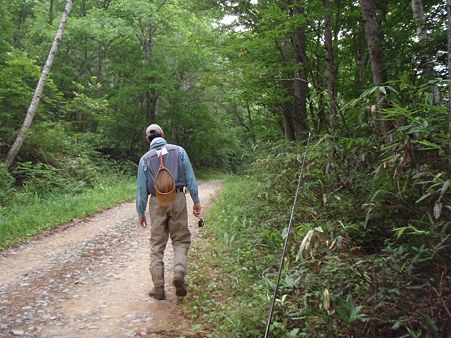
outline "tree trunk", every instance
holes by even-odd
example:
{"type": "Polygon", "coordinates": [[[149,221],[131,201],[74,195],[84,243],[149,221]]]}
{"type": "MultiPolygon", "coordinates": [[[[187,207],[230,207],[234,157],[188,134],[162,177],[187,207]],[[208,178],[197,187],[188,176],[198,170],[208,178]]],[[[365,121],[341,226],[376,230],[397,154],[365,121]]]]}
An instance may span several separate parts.
{"type": "Polygon", "coordinates": [[[87,13],[86,2],[86,0],[82,0],[81,6],[82,10],[81,13],[82,11],[82,16],[85,17],[86,17],[87,13]]]}
{"type": "Polygon", "coordinates": [[[386,83],[387,79],[386,73],[384,67],[384,56],[382,46],[382,41],[378,23],[376,19],[376,9],[374,0],[361,0],[362,11],[367,42],[370,58],[373,77],[375,85],[380,86],[386,83]]]}
{"type": "MultiPolygon", "coordinates": [[[[422,0],[412,0],[412,7],[413,17],[416,24],[416,28],[418,40],[420,47],[420,67],[423,73],[423,77],[426,82],[434,79],[435,71],[434,71],[432,58],[430,54],[428,46],[429,44],[429,38],[426,25],[426,20],[423,8],[423,4],[422,0]]],[[[430,90],[432,94],[435,103],[439,103],[441,101],[441,97],[440,92],[437,85],[432,85],[430,90]]]]}
{"type": "Polygon", "coordinates": [[[328,102],[330,113],[330,123],[333,127],[336,121],[337,115],[336,93],[335,90],[335,72],[334,57],[333,46],[332,33],[330,23],[330,7],[329,0],[323,0],[323,4],[325,12],[324,21],[324,34],[326,54],[326,60],[327,74],[326,85],[328,97],[328,102]]]}
{"type": "Polygon", "coordinates": [[[37,109],[44,87],[47,78],[49,74],[60,42],[71,10],[73,5],[73,0],[67,0],[66,6],[63,13],[57,32],[50,51],[47,60],[36,88],[30,105],[27,111],[25,119],[17,137],[14,143],[10,149],[5,160],[5,164],[8,168],[11,166],[20,150],[23,143],[26,137],[26,134],[31,125],[37,109]]]}
{"type": "MultiPolygon", "coordinates": [[[[143,107],[145,114],[148,123],[154,123],[156,119],[156,93],[153,87],[155,81],[152,76],[146,76],[147,88],[144,94],[143,107]]],[[[153,49],[153,37],[154,33],[153,24],[153,19],[149,14],[149,20],[147,33],[143,48],[144,50],[144,57],[143,72],[146,73],[150,65],[153,49]]],[[[150,0],[151,5],[154,1],[150,0]]]]}
{"type": "Polygon", "coordinates": [[[104,81],[105,77],[105,62],[107,54],[109,44],[104,45],[106,44],[99,43],[98,48],[98,65],[96,81],[97,84],[101,84],[104,81]]]}
{"type": "Polygon", "coordinates": [[[422,0],[412,0],[412,7],[413,17],[416,24],[417,37],[421,46],[422,45],[420,59],[421,57],[421,62],[420,66],[424,73],[425,78],[428,80],[432,79],[433,71],[431,59],[427,51],[426,44],[428,39],[428,35],[426,26],[426,22],[424,13],[422,0]]]}
{"type": "MultiPolygon", "coordinates": [[[[305,136],[308,130],[307,119],[307,93],[308,89],[307,82],[307,60],[305,52],[305,41],[306,39],[304,29],[298,25],[294,30],[294,36],[293,40],[294,44],[294,60],[295,64],[298,68],[293,84],[294,90],[294,114],[296,129],[301,139],[305,136]]],[[[302,7],[296,7],[294,10],[294,15],[300,15],[304,11],[302,7]]]]}
{"type": "MultiPolygon", "coordinates": [[[[376,8],[374,0],[360,0],[362,9],[362,13],[364,24],[371,66],[374,84],[377,86],[383,86],[387,81],[387,76],[385,70],[384,57],[382,45],[382,40],[378,23],[376,19],[376,8]]],[[[380,93],[377,98],[377,110],[378,112],[388,107],[388,101],[386,95],[380,93]]],[[[393,127],[392,123],[389,121],[382,121],[382,131],[386,139],[389,140],[389,134],[393,127]]]]}
{"type": "MultiPolygon", "coordinates": [[[[292,102],[287,100],[283,105],[284,127],[284,135],[286,140],[293,141],[296,139],[295,136],[293,121],[293,104],[292,102]]],[[[283,80],[282,83],[287,92],[292,89],[291,81],[289,80],[283,80]]]]}
{"type": "MultiPolygon", "coordinates": [[[[325,106],[324,101],[324,96],[323,92],[318,91],[318,102],[317,113],[318,117],[316,125],[316,129],[319,133],[323,132],[328,131],[328,121],[326,117],[325,111],[327,107],[325,106]]],[[[311,107],[311,111],[315,110],[313,109],[315,108],[311,107]]]]}
{"type": "MultiPolygon", "coordinates": [[[[448,47],[448,77],[451,81],[451,0],[447,0],[447,25],[448,47]]],[[[451,137],[451,86],[448,84],[448,150],[448,171],[451,175],[451,141],[450,143],[451,137]]]]}
{"type": "MultiPolygon", "coordinates": [[[[283,122],[284,134],[286,140],[294,141],[295,139],[294,110],[294,102],[291,98],[293,94],[293,73],[288,70],[284,73],[286,78],[281,80],[280,83],[284,91],[285,99],[282,105],[283,116],[284,120],[283,122]]],[[[287,69],[293,64],[289,64],[290,56],[289,52],[291,46],[289,42],[285,40],[281,43],[279,48],[282,62],[287,69]]]]}
{"type": "Polygon", "coordinates": [[[53,24],[54,15],[53,11],[54,7],[54,0],[50,0],[49,7],[49,23],[50,25],[53,24]]]}

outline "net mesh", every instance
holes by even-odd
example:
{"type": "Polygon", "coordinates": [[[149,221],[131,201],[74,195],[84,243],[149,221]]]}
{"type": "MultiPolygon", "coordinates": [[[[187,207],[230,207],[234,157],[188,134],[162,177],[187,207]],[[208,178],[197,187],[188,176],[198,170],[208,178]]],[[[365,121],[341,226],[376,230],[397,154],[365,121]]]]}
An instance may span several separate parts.
{"type": "Polygon", "coordinates": [[[170,172],[164,167],[159,169],[154,181],[154,185],[158,204],[162,207],[169,207],[175,199],[176,195],[176,187],[174,179],[170,172]]]}

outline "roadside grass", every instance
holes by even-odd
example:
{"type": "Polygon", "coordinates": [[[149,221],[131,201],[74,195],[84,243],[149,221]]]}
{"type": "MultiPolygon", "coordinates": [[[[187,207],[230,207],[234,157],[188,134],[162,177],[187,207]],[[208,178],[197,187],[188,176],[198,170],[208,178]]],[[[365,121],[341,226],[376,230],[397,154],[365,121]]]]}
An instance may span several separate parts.
{"type": "Polygon", "coordinates": [[[224,179],[224,178],[229,176],[230,174],[226,172],[223,172],[215,170],[200,169],[196,169],[195,171],[196,179],[202,181],[220,179],[224,179]]]}
{"type": "Polygon", "coordinates": [[[206,221],[206,225],[201,232],[203,240],[195,243],[190,253],[188,280],[190,287],[190,295],[184,303],[184,309],[196,323],[196,327],[199,333],[206,337],[259,337],[264,330],[267,306],[266,287],[262,283],[261,274],[264,257],[259,257],[255,246],[259,236],[255,236],[254,227],[246,221],[245,213],[258,210],[258,206],[251,207],[249,202],[253,200],[255,182],[250,177],[242,176],[227,178],[220,195],[210,211],[206,221]]]}
{"type": "Polygon", "coordinates": [[[134,177],[127,177],[118,175],[113,178],[109,178],[98,184],[94,187],[79,194],[69,193],[60,193],[50,194],[43,197],[31,196],[28,194],[23,196],[23,200],[19,202],[15,201],[7,206],[0,209],[0,251],[20,243],[47,230],[55,228],[62,224],[94,213],[101,210],[130,199],[134,198],[136,189],[136,181],[134,177]]]}
{"type": "MultiPolygon", "coordinates": [[[[449,270],[449,221],[443,217],[434,221],[432,212],[438,212],[432,199],[428,205],[415,205],[427,198],[432,190],[406,190],[407,198],[396,197],[401,183],[410,178],[411,172],[405,172],[406,177],[393,182],[385,177],[396,177],[397,166],[386,174],[372,174],[374,168],[382,168],[387,163],[379,164],[379,155],[369,159],[365,156],[371,147],[366,141],[342,140],[350,148],[340,146],[335,139],[328,140],[328,136],[311,145],[297,202],[271,323],[270,337],[444,337],[449,332],[450,322],[449,309],[445,299],[449,299],[450,289],[445,277],[449,270]],[[423,214],[410,214],[414,206],[424,210],[423,214]],[[368,210],[361,204],[369,201],[372,208],[368,210]],[[377,205],[378,212],[370,214],[371,209],[377,205]]],[[[203,337],[263,337],[284,240],[290,220],[290,210],[299,176],[299,157],[305,150],[305,146],[283,143],[264,152],[249,169],[250,176],[228,177],[221,193],[208,215],[205,228],[200,231],[205,240],[193,244],[188,277],[190,294],[183,308],[192,316],[195,327],[203,337]]],[[[447,180],[422,182],[440,189],[435,192],[444,195],[450,184],[447,180]]]]}

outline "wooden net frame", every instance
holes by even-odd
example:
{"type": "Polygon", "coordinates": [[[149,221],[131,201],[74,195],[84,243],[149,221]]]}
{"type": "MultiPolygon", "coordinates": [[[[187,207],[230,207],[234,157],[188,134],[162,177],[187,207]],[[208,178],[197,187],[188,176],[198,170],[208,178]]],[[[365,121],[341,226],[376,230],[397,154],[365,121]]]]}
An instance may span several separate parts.
{"type": "Polygon", "coordinates": [[[157,202],[161,207],[167,207],[171,206],[176,197],[176,188],[175,181],[171,173],[164,166],[163,158],[163,154],[160,154],[160,166],[154,181],[154,187],[156,192],[157,202]]]}

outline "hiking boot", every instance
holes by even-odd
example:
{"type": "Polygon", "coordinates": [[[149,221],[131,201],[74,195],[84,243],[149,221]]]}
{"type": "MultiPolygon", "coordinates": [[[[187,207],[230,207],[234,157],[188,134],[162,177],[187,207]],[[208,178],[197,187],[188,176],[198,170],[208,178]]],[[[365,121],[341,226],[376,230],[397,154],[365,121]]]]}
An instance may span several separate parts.
{"type": "Polygon", "coordinates": [[[172,283],[175,288],[176,292],[176,295],[179,297],[183,297],[187,295],[187,291],[185,282],[183,274],[179,273],[175,273],[174,276],[172,283]]]}
{"type": "Polygon", "coordinates": [[[166,299],[165,295],[164,288],[163,286],[156,286],[158,287],[153,287],[149,292],[149,296],[154,298],[158,300],[164,300],[166,299]]]}

